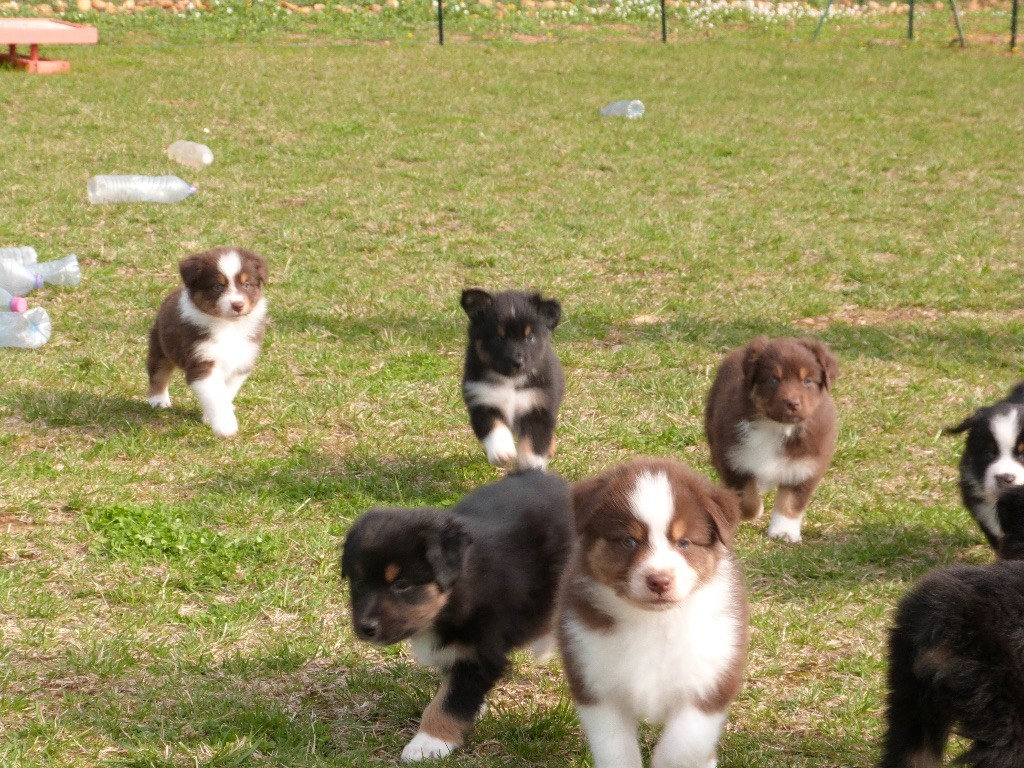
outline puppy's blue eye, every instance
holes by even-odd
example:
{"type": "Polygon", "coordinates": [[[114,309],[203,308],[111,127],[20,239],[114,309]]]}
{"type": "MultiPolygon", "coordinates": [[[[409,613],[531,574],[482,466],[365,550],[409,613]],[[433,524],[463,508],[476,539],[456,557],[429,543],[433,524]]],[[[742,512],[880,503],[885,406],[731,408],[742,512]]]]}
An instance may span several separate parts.
{"type": "Polygon", "coordinates": [[[628,550],[634,550],[638,547],[639,543],[637,539],[633,537],[625,537],[621,542],[622,546],[628,550]]]}
{"type": "Polygon", "coordinates": [[[213,286],[212,289],[215,293],[221,293],[225,290],[225,286],[222,285],[218,283],[213,286]]]}
{"type": "Polygon", "coordinates": [[[406,579],[398,579],[390,585],[391,590],[397,594],[407,593],[412,588],[412,584],[406,579]]]}
{"type": "Polygon", "coordinates": [[[815,383],[813,379],[809,377],[803,380],[803,385],[806,387],[811,387],[815,383]]]}
{"type": "Polygon", "coordinates": [[[675,546],[680,549],[685,549],[691,544],[690,540],[684,538],[679,540],[675,544],[675,546]]]}
{"type": "Polygon", "coordinates": [[[777,376],[771,375],[767,380],[769,385],[774,386],[780,384],[780,380],[777,376]]]}

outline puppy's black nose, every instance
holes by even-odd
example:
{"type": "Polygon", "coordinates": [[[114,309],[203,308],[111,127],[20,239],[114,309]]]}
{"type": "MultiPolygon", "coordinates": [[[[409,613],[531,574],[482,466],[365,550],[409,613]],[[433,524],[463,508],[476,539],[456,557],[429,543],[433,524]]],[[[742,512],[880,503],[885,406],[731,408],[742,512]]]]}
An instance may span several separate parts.
{"type": "Polygon", "coordinates": [[[1001,489],[1010,487],[1014,485],[1016,480],[1016,476],[1008,473],[995,475],[994,479],[996,486],[1001,489]]]}
{"type": "Polygon", "coordinates": [[[795,414],[799,412],[802,403],[798,400],[790,399],[786,399],[784,404],[788,412],[795,414]]]}
{"type": "Polygon", "coordinates": [[[231,309],[236,313],[241,313],[244,308],[244,302],[238,301],[230,303],[231,309]]]}
{"type": "Polygon", "coordinates": [[[519,354],[516,354],[509,359],[510,364],[511,368],[515,371],[521,370],[524,366],[525,361],[523,355],[519,354]]]}
{"type": "Polygon", "coordinates": [[[379,633],[379,621],[375,619],[367,619],[360,622],[358,626],[359,633],[366,639],[372,639],[379,633]]]}

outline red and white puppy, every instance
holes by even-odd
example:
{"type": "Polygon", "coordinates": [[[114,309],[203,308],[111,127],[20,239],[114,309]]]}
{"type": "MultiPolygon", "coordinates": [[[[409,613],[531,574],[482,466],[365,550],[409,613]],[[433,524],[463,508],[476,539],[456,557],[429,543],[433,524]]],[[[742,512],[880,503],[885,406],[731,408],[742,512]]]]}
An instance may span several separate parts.
{"type": "Polygon", "coordinates": [[[237,433],[238,425],[233,404],[234,397],[254,367],[264,334],[267,310],[263,289],[268,277],[268,265],[262,257],[241,248],[216,248],[186,258],[178,265],[184,286],[173,291],[163,300],[150,335],[147,369],[149,380],[148,398],[151,405],[160,408],[170,408],[169,381],[176,367],[184,370],[186,381],[201,404],[204,423],[208,423],[218,437],[231,437],[237,433]]]}
{"type": "Polygon", "coordinates": [[[681,464],[667,460],[641,459],[576,483],[571,490],[579,545],[563,580],[557,636],[571,692],[597,768],[641,768],[642,761],[636,732],[640,719],[665,725],[653,754],[652,768],[710,768],[716,764],[717,746],[729,705],[741,689],[748,637],[748,612],[742,573],[729,548],[740,519],[737,497],[681,464]]]}
{"type": "Polygon", "coordinates": [[[705,407],[705,427],[713,463],[723,483],[740,493],[743,518],[754,519],[763,511],[761,494],[778,487],[767,536],[799,543],[804,512],[833,455],[837,432],[836,409],[830,392],[839,370],[838,362],[828,346],[814,339],[768,338],[761,335],[744,347],[729,352],[720,365],[705,407]]]}

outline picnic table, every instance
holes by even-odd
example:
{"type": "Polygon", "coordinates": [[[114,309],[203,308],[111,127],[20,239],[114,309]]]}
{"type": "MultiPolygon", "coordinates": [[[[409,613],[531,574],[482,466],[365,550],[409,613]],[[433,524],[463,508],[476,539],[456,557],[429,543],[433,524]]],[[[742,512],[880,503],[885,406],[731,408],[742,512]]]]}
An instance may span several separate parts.
{"type": "Polygon", "coordinates": [[[18,67],[34,73],[52,73],[70,70],[70,63],[62,60],[43,59],[39,57],[39,44],[94,44],[98,42],[98,30],[94,27],[59,20],[40,18],[8,18],[0,20],[0,46],[9,45],[9,54],[0,54],[0,61],[7,61],[18,67]],[[16,49],[18,45],[27,45],[31,48],[28,56],[19,55],[16,49]]]}

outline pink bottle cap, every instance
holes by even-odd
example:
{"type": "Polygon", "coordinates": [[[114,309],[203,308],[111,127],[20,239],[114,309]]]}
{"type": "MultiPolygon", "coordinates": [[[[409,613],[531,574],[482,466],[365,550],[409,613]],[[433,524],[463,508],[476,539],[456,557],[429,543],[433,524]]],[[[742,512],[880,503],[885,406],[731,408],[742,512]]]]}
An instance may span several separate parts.
{"type": "Polygon", "coordinates": [[[10,311],[17,313],[24,313],[27,309],[27,300],[21,297],[13,297],[10,302],[10,311]]]}

